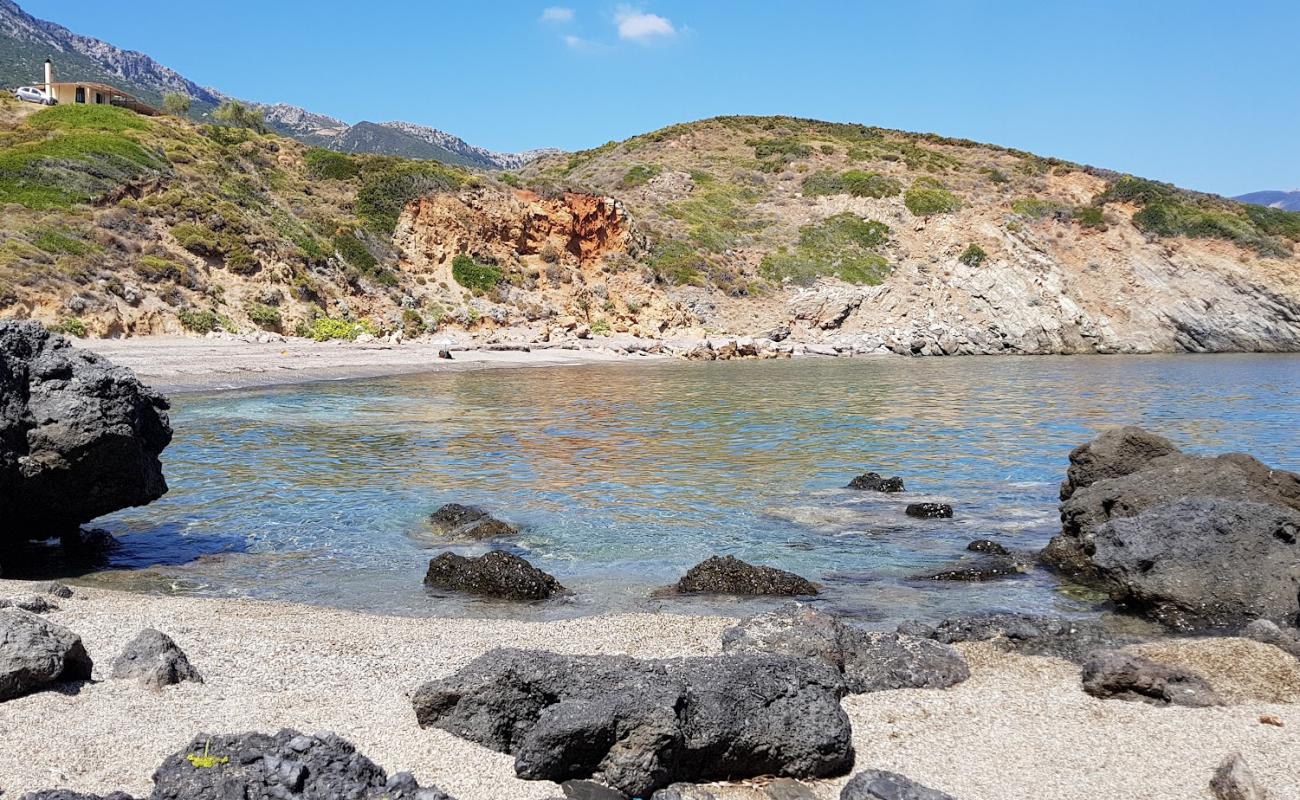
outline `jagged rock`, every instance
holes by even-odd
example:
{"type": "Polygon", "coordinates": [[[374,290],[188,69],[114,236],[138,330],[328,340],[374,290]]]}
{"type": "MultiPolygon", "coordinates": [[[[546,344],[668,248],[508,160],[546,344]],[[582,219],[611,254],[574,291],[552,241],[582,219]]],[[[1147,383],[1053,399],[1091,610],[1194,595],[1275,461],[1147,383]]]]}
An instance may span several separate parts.
{"type": "Polygon", "coordinates": [[[453,800],[436,787],[422,790],[409,774],[398,774],[390,782],[384,770],[357,751],[351,743],[331,733],[310,736],[287,728],[272,736],[258,733],[199,735],[183,750],[168,757],[154,774],[155,787],[150,800],[197,800],[226,798],[290,798],[294,800],[337,800],[341,798],[369,800],[453,800]]]}
{"type": "Polygon", "coordinates": [[[0,702],[12,699],[44,689],[55,683],[90,679],[93,663],[78,636],[66,628],[24,611],[16,610],[0,610],[0,702]]]}
{"type": "Polygon", "coordinates": [[[629,800],[628,796],[617,790],[591,780],[569,780],[560,785],[566,800],[629,800]]]}
{"type": "Polygon", "coordinates": [[[868,472],[852,479],[846,488],[857,490],[874,491],[889,493],[904,492],[904,483],[902,478],[897,476],[886,478],[875,472],[868,472]]]}
{"type": "Polygon", "coordinates": [[[602,782],[629,795],[644,797],[672,783],[759,776],[818,777],[844,773],[853,762],[849,720],[839,703],[846,687],[838,671],[816,660],[765,655],[731,655],[651,661],[619,656],[568,656],[536,651],[500,649],[484,654],[453,675],[421,686],[412,701],[421,727],[434,726],[496,750],[514,755],[516,774],[523,779],[561,781],[599,776],[602,782]]]}
{"type": "Polygon", "coordinates": [[[122,508],[147,504],[168,491],[158,456],[171,440],[166,399],[141,384],[132,373],[91,352],[73,348],[65,338],[47,332],[38,322],[0,322],[0,520],[0,540],[43,539],[74,534],[80,524],[122,508]]]}
{"type": "Polygon", "coordinates": [[[58,606],[43,596],[37,595],[26,595],[9,598],[0,599],[0,609],[9,608],[14,608],[36,614],[45,613],[51,611],[58,610],[58,606]]]}
{"type": "Polygon", "coordinates": [[[430,521],[435,528],[446,534],[476,539],[487,539],[507,537],[519,533],[517,528],[496,518],[481,508],[454,503],[450,503],[441,507],[430,515],[430,521]]]}
{"type": "Polygon", "coordinates": [[[1062,507],[1062,531],[1043,552],[1042,561],[1071,575],[1102,582],[1115,601],[1127,609],[1176,627],[1237,626],[1258,617],[1291,624],[1300,614],[1300,475],[1270,468],[1241,453],[1202,458],[1168,450],[1167,442],[1135,428],[1100,436],[1103,446],[1086,449],[1081,468],[1067,479],[1062,507]]]}
{"type": "Polygon", "coordinates": [[[956,800],[951,795],[932,789],[896,773],[878,770],[867,770],[854,776],[840,793],[840,800],[956,800]]]}
{"type": "Polygon", "coordinates": [[[821,659],[843,673],[847,690],[854,694],[905,688],[947,688],[969,678],[969,669],[964,658],[952,647],[932,640],[895,633],[865,631],[848,625],[840,618],[800,604],[790,604],[776,611],[751,617],[724,632],[722,640],[723,651],[727,653],[769,653],[778,655],[821,659]]]}
{"type": "Polygon", "coordinates": [[[950,618],[934,626],[914,621],[903,622],[898,628],[900,633],[931,639],[946,644],[975,641],[990,641],[1001,649],[1026,655],[1057,657],[1081,664],[1094,650],[1115,648],[1140,641],[1137,637],[1115,633],[1097,622],[1023,614],[994,612],[963,617],[950,618]]]}
{"type": "Polygon", "coordinates": [[[946,581],[953,582],[978,582],[1016,576],[1025,573],[1027,566],[1008,556],[1000,555],[990,555],[984,557],[958,563],[934,572],[914,576],[912,580],[946,581]]]}
{"type": "Polygon", "coordinates": [[[1146,702],[1157,705],[1176,705],[1194,707],[1203,707],[1223,704],[1222,700],[1204,680],[1190,671],[1152,661],[1124,651],[1113,650],[1093,653],[1083,665],[1082,674],[1083,689],[1089,694],[1102,699],[1115,699],[1146,702]]]}
{"type": "Polygon", "coordinates": [[[170,637],[156,629],[146,628],[131,640],[113,663],[112,674],[113,679],[135,678],[142,686],[157,689],[187,681],[203,683],[203,677],[190,663],[186,655],[170,637]]]}
{"type": "Polygon", "coordinates": [[[1154,458],[1179,452],[1178,448],[1167,439],[1133,426],[1126,426],[1108,429],[1089,442],[1075,448],[1069,455],[1070,466],[1060,489],[1060,499],[1064,501],[1069,499],[1077,489],[1088,487],[1099,480],[1125,476],[1142,469],[1154,458]]]}
{"type": "Polygon", "coordinates": [[[569,593],[555,578],[531,565],[524,559],[503,551],[492,551],[479,557],[466,557],[450,552],[443,553],[431,560],[424,581],[425,585],[434,588],[459,591],[482,596],[521,601],[541,600],[569,593]]]}
{"type": "Polygon", "coordinates": [[[788,596],[815,595],[820,592],[813,583],[795,574],[771,567],[751,565],[732,556],[713,556],[688,570],[676,586],[677,592],[740,595],[783,595],[788,596]]]}
{"type": "Polygon", "coordinates": [[[1267,620],[1254,620],[1243,629],[1242,636],[1259,642],[1272,645],[1295,657],[1300,659],[1300,632],[1295,629],[1283,629],[1271,621],[1267,620]]]}
{"type": "Polygon", "coordinates": [[[1010,555],[1009,550],[1004,546],[997,542],[985,539],[971,541],[967,546],[967,551],[999,555],[1010,555]]]}
{"type": "Polygon", "coordinates": [[[1217,768],[1210,782],[1210,788],[1217,800],[1271,800],[1271,794],[1258,783],[1240,753],[1233,753],[1217,768]]]}
{"type": "Polygon", "coordinates": [[[950,505],[939,503],[913,503],[906,506],[905,512],[907,516],[922,518],[951,518],[953,515],[953,511],[950,505]]]}
{"type": "Polygon", "coordinates": [[[57,581],[52,581],[42,585],[46,594],[62,599],[71,599],[74,595],[73,589],[57,581]]]}

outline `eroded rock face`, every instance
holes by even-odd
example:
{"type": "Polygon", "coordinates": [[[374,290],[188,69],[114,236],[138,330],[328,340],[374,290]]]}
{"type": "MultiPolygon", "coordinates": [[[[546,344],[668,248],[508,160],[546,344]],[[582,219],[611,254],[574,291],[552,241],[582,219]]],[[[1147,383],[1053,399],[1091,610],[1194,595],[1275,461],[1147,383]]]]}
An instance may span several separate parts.
{"type": "Polygon", "coordinates": [[[946,688],[966,680],[970,673],[965,659],[952,647],[932,640],[895,633],[865,631],[848,625],[838,617],[798,604],[792,604],[774,612],[753,616],[723,633],[723,651],[727,653],[763,653],[823,660],[841,672],[849,692],[855,694],[905,688],[946,688]]]}
{"type": "Polygon", "coordinates": [[[541,600],[570,593],[555,578],[531,565],[524,559],[503,551],[493,551],[478,557],[466,557],[450,552],[443,553],[431,560],[424,582],[428,587],[464,592],[481,596],[520,601],[541,600]]]}
{"type": "Polygon", "coordinates": [[[880,770],[867,770],[854,776],[840,793],[840,800],[956,800],[950,795],[927,787],[899,774],[880,770]]]}
{"type": "Polygon", "coordinates": [[[88,351],[73,348],[63,337],[49,333],[37,322],[0,322],[0,521],[0,540],[42,539],[75,534],[79,525],[113,511],[152,502],[167,491],[159,456],[171,439],[166,399],[141,384],[130,371],[88,351]]]}
{"type": "Polygon", "coordinates": [[[518,534],[518,529],[510,524],[498,519],[480,507],[450,503],[441,507],[430,515],[430,522],[438,531],[449,535],[475,539],[488,539],[501,538],[518,534]]]}
{"type": "Polygon", "coordinates": [[[1062,490],[1062,531],[1043,552],[1042,561],[1069,574],[1105,583],[1115,601],[1131,610],[1176,627],[1238,626],[1258,616],[1291,624],[1300,612],[1300,476],[1271,468],[1242,453],[1203,458],[1169,450],[1168,442],[1136,428],[1108,432],[1071,455],[1072,467],[1062,490]]]}
{"type": "Polygon", "coordinates": [[[30,613],[19,610],[0,610],[0,702],[8,700],[47,688],[56,683],[90,679],[93,663],[78,636],[68,629],[30,613]]]}
{"type": "Polygon", "coordinates": [[[149,628],[142,631],[129,642],[113,664],[112,675],[113,679],[135,679],[144,687],[157,689],[187,681],[202,683],[203,679],[199,671],[191,665],[186,655],[170,637],[155,629],[149,628]]]}
{"type": "Polygon", "coordinates": [[[1155,662],[1124,651],[1101,651],[1093,654],[1083,665],[1082,674],[1083,689],[1089,694],[1102,699],[1115,699],[1146,702],[1157,705],[1176,705],[1194,707],[1222,705],[1223,701],[1205,681],[1191,671],[1155,662]]]}
{"type": "Polygon", "coordinates": [[[536,651],[498,649],[483,655],[452,676],[425,684],[415,694],[413,704],[421,727],[433,726],[515,757],[516,773],[523,779],[561,781],[597,776],[602,782],[629,795],[644,797],[673,783],[758,776],[817,777],[841,774],[853,764],[849,719],[838,703],[846,688],[838,670],[812,659],[749,654],[645,662],[622,656],[566,656],[536,651]]]}
{"type": "Polygon", "coordinates": [[[744,595],[773,595],[792,596],[815,595],[820,592],[813,583],[795,574],[771,567],[751,565],[732,556],[714,556],[691,568],[675,586],[679,593],[694,593],[744,595]]]}
{"type": "Polygon", "coordinates": [[[273,736],[259,733],[199,735],[185,749],[168,757],[154,774],[155,787],[151,800],[195,800],[199,798],[292,798],[296,800],[335,800],[343,797],[358,800],[452,800],[436,787],[421,790],[410,775],[400,774],[389,780],[384,770],[357,751],[351,743],[333,734],[311,736],[286,728],[273,736]]]}

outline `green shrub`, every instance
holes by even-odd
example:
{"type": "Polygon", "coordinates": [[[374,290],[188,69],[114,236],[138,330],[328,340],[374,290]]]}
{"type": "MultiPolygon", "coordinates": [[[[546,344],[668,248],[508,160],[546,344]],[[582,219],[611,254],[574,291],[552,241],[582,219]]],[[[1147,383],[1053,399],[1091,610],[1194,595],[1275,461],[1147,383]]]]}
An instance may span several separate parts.
{"type": "Polygon", "coordinates": [[[598,319],[591,324],[590,329],[593,335],[609,336],[611,332],[611,327],[609,322],[605,319],[598,319]]]}
{"type": "Polygon", "coordinates": [[[181,282],[185,271],[182,266],[170,260],[156,256],[147,254],[139,257],[134,267],[134,271],[144,280],[152,283],[156,283],[164,281],[181,282]]]}
{"type": "Polygon", "coordinates": [[[843,179],[838,175],[830,171],[823,170],[809,174],[803,180],[801,184],[802,193],[808,197],[827,196],[847,193],[843,179]]]}
{"type": "Polygon", "coordinates": [[[312,321],[306,328],[307,337],[316,341],[339,340],[353,341],[365,332],[376,336],[377,331],[372,323],[367,320],[353,321],[327,317],[321,317],[312,321]]]}
{"type": "Polygon", "coordinates": [[[687,242],[675,239],[659,242],[653,249],[648,264],[658,282],[673,285],[698,285],[703,283],[703,271],[708,265],[703,256],[687,242]]]}
{"type": "Polygon", "coordinates": [[[749,216],[751,206],[762,196],[754,188],[706,178],[696,181],[696,189],[689,199],[669,204],[666,210],[668,215],[684,223],[691,241],[700,248],[711,252],[720,253],[739,244],[745,234],[760,229],[765,223],[749,216]]]}
{"type": "Polygon", "coordinates": [[[1069,211],[1069,206],[1060,202],[1035,198],[1022,198],[1014,201],[1011,206],[1013,213],[1023,218],[1033,220],[1041,220],[1055,213],[1069,211]]]}
{"type": "Polygon", "coordinates": [[[261,268],[260,260],[245,246],[240,245],[228,251],[224,263],[226,269],[234,274],[245,276],[257,273],[261,268]]]}
{"type": "Polygon", "coordinates": [[[364,176],[355,201],[356,214],[369,226],[380,233],[391,234],[403,209],[410,201],[432,193],[460,188],[466,182],[464,173],[434,162],[400,162],[364,176]]]}
{"type": "Polygon", "coordinates": [[[345,262],[364,274],[368,274],[375,270],[378,265],[378,261],[357,236],[349,232],[341,232],[333,238],[332,243],[335,251],[345,262]]]}
{"type": "Polygon", "coordinates": [[[1300,241],[1300,212],[1288,211],[1275,208],[1253,205],[1241,205],[1246,216],[1255,226],[1258,230],[1267,235],[1278,236],[1294,241],[1300,241]]]}
{"type": "Polygon", "coordinates": [[[282,318],[280,310],[268,305],[254,302],[249,304],[245,307],[246,314],[253,323],[264,329],[277,330],[282,326],[282,318]]]}
{"type": "Polygon", "coordinates": [[[187,308],[179,311],[177,316],[182,326],[187,330],[197,333],[205,334],[216,330],[220,325],[220,319],[214,311],[208,310],[196,310],[187,308]]]}
{"type": "Polygon", "coordinates": [[[40,232],[31,243],[44,252],[56,255],[72,255],[76,256],[87,255],[96,249],[94,245],[81,239],[59,230],[47,230],[40,232]]]}
{"type": "Polygon", "coordinates": [[[984,249],[977,244],[971,243],[966,249],[958,258],[960,262],[972,268],[977,268],[988,259],[988,255],[984,249]]]}
{"type": "Polygon", "coordinates": [[[86,338],[88,331],[83,321],[76,317],[65,318],[55,325],[48,326],[51,332],[62,333],[79,338],[86,338]]]}
{"type": "Polygon", "coordinates": [[[812,155],[812,148],[793,137],[778,137],[767,139],[755,139],[747,140],[746,144],[754,148],[755,157],[763,161],[776,155],[787,161],[812,155]]]}
{"type": "Polygon", "coordinates": [[[208,256],[214,256],[219,254],[218,239],[216,234],[210,229],[202,225],[190,223],[182,223],[173,227],[171,231],[177,242],[183,249],[199,255],[208,256]]]}
{"type": "Polygon", "coordinates": [[[494,265],[480,263],[465,254],[459,254],[453,259],[452,268],[452,277],[460,285],[475,292],[485,292],[495,287],[502,280],[503,276],[501,269],[494,265]]]}
{"type": "Polygon", "coordinates": [[[1131,176],[1124,176],[1108,184],[1108,188],[1095,199],[1098,205],[1110,202],[1126,202],[1142,205],[1169,200],[1177,195],[1177,189],[1171,185],[1131,176]]]}
{"type": "Polygon", "coordinates": [[[345,154],[321,148],[311,148],[305,153],[304,158],[308,175],[317,179],[346,180],[353,178],[360,174],[360,169],[353,157],[345,154]]]}
{"type": "Polygon", "coordinates": [[[851,170],[843,174],[842,179],[844,186],[848,193],[855,196],[881,199],[898,195],[902,190],[901,184],[896,180],[878,174],[856,170],[851,170]]]}
{"type": "Polygon", "coordinates": [[[793,250],[783,249],[765,256],[760,266],[760,272],[770,280],[806,285],[823,276],[834,276],[849,283],[874,285],[880,283],[889,272],[888,261],[873,250],[888,241],[889,227],[879,221],[865,221],[850,213],[842,213],[829,218],[818,224],[801,227],[799,240],[793,250]]]}
{"type": "Polygon", "coordinates": [[[935,214],[954,212],[960,208],[961,204],[957,197],[947,190],[936,180],[926,177],[922,177],[915,180],[904,196],[904,202],[909,211],[918,216],[927,216],[935,214]]]}
{"type": "Polygon", "coordinates": [[[245,105],[237,100],[225,100],[213,113],[213,119],[225,125],[236,128],[246,129],[258,134],[264,134],[268,131],[261,111],[245,105]]]}
{"type": "Polygon", "coordinates": [[[523,184],[522,179],[516,174],[509,172],[501,172],[498,176],[502,183],[514,188],[520,188],[523,184]]]}
{"type": "Polygon", "coordinates": [[[164,112],[172,116],[182,117],[187,115],[191,108],[191,99],[189,95],[177,92],[164,93],[162,107],[164,112]]]}
{"type": "Polygon", "coordinates": [[[121,133],[128,130],[148,130],[152,125],[146,118],[129,110],[110,105],[78,104],[68,104],[50,107],[32,115],[25,121],[28,127],[43,131],[65,131],[88,130],[116,133],[121,133]]]}
{"type": "Polygon", "coordinates": [[[1107,228],[1102,209],[1096,206],[1082,206],[1074,209],[1073,214],[1073,218],[1081,227],[1091,229],[1104,230],[1107,228]]]}
{"type": "MultiPolygon", "coordinates": [[[[32,209],[67,208],[77,204],[92,202],[110,191],[142,178],[146,175],[159,173],[167,166],[161,158],[135,141],[118,133],[95,130],[74,129],[56,132],[48,138],[0,147],[0,204],[17,203],[32,209]]],[[[33,120],[60,107],[34,114],[33,120]]]]}
{"type": "Polygon", "coordinates": [[[406,309],[402,316],[403,330],[406,336],[411,337],[417,337],[427,332],[429,328],[424,319],[419,313],[413,309],[406,309]]]}
{"type": "Polygon", "coordinates": [[[637,165],[628,170],[621,180],[619,185],[623,188],[634,188],[645,184],[661,173],[662,169],[660,165],[655,164],[653,165],[637,165]]]}

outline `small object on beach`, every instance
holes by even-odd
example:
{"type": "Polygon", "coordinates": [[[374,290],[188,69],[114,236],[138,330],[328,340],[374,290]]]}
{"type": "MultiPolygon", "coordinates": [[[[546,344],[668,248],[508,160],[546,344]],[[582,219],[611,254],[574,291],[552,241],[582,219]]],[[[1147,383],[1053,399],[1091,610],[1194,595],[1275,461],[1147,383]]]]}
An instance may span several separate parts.
{"type": "Polygon", "coordinates": [[[1224,702],[1206,681],[1189,670],[1159,663],[1128,652],[1114,650],[1095,652],[1082,667],[1082,680],[1084,691],[1097,698],[1147,702],[1154,705],[1173,705],[1200,707],[1223,705],[1224,702]]]}
{"type": "Polygon", "coordinates": [[[987,539],[979,539],[969,543],[966,548],[968,551],[999,555],[1009,555],[1009,551],[1006,547],[995,541],[987,539]]]}
{"type": "Polygon", "coordinates": [[[1210,788],[1217,800],[1270,800],[1271,795],[1259,784],[1240,753],[1235,751],[1225,759],[1215,772],[1210,783],[1210,788]]]}
{"type": "Polygon", "coordinates": [[[1259,717],[1259,722],[1262,724],[1278,727],[1284,727],[1284,722],[1279,718],[1275,716],[1266,714],[1259,717]]]}
{"type": "Polygon", "coordinates": [[[953,510],[950,505],[939,503],[912,503],[907,506],[905,510],[906,515],[912,517],[929,519],[940,518],[951,518],[953,515],[953,510]]]}
{"type": "Polygon", "coordinates": [[[74,595],[73,589],[57,581],[52,581],[45,585],[45,592],[50,595],[62,599],[71,599],[74,595]]]}
{"type": "Polygon", "coordinates": [[[519,532],[516,527],[496,518],[480,507],[449,503],[441,507],[430,515],[430,523],[442,533],[481,540],[511,536],[519,532]]]}
{"type": "Polygon", "coordinates": [[[202,676],[190,663],[187,656],[169,636],[153,628],[146,628],[131,640],[113,663],[112,674],[113,679],[135,678],[141,686],[157,689],[187,681],[204,683],[202,676]]]}
{"type": "Polygon", "coordinates": [[[787,596],[816,595],[820,592],[813,583],[793,573],[770,567],[752,565],[729,555],[711,557],[691,568],[676,585],[676,590],[683,594],[721,594],[750,596],[755,595],[783,595],[787,596]]]}
{"type": "Polygon", "coordinates": [[[839,795],[840,800],[956,800],[952,796],[925,786],[897,773],[879,770],[867,770],[856,775],[847,783],[839,795]]]}
{"type": "Polygon", "coordinates": [[[479,557],[466,557],[447,551],[431,560],[424,581],[425,585],[432,588],[459,591],[481,596],[518,601],[535,601],[571,593],[554,578],[518,556],[497,549],[479,557]]]}
{"type": "Polygon", "coordinates": [[[452,355],[450,350],[445,348],[441,348],[438,353],[438,358],[448,360],[452,360],[452,355]]]}
{"type": "Polygon", "coordinates": [[[875,472],[868,472],[852,479],[846,488],[865,491],[874,491],[886,493],[896,493],[904,491],[904,483],[901,477],[895,476],[886,478],[875,472]]]}
{"type": "Polygon", "coordinates": [[[68,629],[28,612],[12,609],[0,610],[0,703],[47,688],[56,683],[91,679],[93,663],[78,636],[68,629]]]}

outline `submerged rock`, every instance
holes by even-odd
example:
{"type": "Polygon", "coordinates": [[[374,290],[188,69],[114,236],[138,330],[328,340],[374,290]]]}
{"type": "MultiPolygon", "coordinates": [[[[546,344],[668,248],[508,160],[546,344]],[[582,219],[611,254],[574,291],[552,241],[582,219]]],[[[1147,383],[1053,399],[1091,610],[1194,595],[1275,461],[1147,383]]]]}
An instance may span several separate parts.
{"type": "Polygon", "coordinates": [[[781,595],[785,596],[816,595],[820,592],[815,584],[793,573],[771,567],[751,565],[732,556],[713,556],[690,569],[675,586],[679,593],[696,593],[742,595],[781,595]]]}
{"type": "Polygon", "coordinates": [[[1027,571],[1027,566],[1008,556],[1000,555],[991,555],[980,558],[960,562],[933,572],[914,576],[912,580],[969,582],[977,582],[1017,576],[1027,571]]]}
{"type": "Polygon", "coordinates": [[[846,488],[865,491],[874,491],[886,493],[896,493],[904,491],[904,483],[901,477],[895,476],[886,478],[875,472],[868,472],[852,479],[846,488]]]}
{"type": "Polygon", "coordinates": [[[1191,671],[1159,663],[1124,651],[1115,650],[1096,652],[1083,664],[1082,675],[1083,688],[1089,694],[1102,699],[1115,699],[1145,702],[1158,705],[1177,705],[1193,707],[1203,707],[1223,704],[1222,700],[1206,681],[1191,671]]]}
{"type": "Polygon", "coordinates": [[[130,370],[115,366],[97,354],[72,347],[66,339],[45,330],[38,322],[0,322],[0,520],[0,540],[44,539],[74,535],[80,524],[123,508],[148,504],[168,491],[158,456],[171,440],[166,399],[141,384],[130,370]]]}
{"type": "Polygon", "coordinates": [[[409,774],[399,774],[390,781],[384,770],[357,751],[351,743],[333,734],[308,735],[286,728],[273,736],[257,733],[217,735],[200,734],[185,749],[168,757],[154,774],[155,787],[150,800],[199,800],[203,798],[288,798],[299,800],[336,800],[340,798],[370,800],[453,800],[436,787],[422,790],[409,774]]]}
{"type": "Polygon", "coordinates": [[[66,628],[27,612],[18,610],[0,610],[0,702],[5,701],[47,688],[56,683],[91,679],[93,663],[86,651],[79,636],[66,628]]]}
{"type": "Polygon", "coordinates": [[[878,770],[867,770],[854,776],[844,788],[839,796],[841,800],[956,800],[951,795],[932,789],[896,773],[878,770]]]}
{"type": "Polygon", "coordinates": [[[847,691],[853,694],[905,688],[947,688],[969,678],[969,668],[963,657],[952,647],[927,639],[895,633],[866,631],[850,626],[840,618],[800,604],[790,604],[776,611],[751,617],[724,632],[722,642],[724,653],[765,653],[823,660],[843,673],[847,691]]]}
{"type": "Polygon", "coordinates": [[[446,534],[476,539],[484,539],[501,538],[518,534],[518,529],[510,524],[496,518],[480,507],[450,503],[441,507],[430,515],[430,521],[437,530],[446,534]]]}
{"type": "Polygon", "coordinates": [[[479,557],[466,557],[450,552],[443,553],[431,560],[424,581],[425,585],[434,588],[459,591],[482,596],[521,601],[541,600],[570,593],[555,578],[531,565],[524,559],[503,551],[492,551],[479,557]]]}
{"type": "Polygon", "coordinates": [[[203,677],[190,663],[186,655],[170,637],[155,629],[147,628],[131,640],[113,663],[112,674],[113,679],[135,678],[142,686],[158,689],[186,681],[203,683],[203,677]]]}
{"type": "Polygon", "coordinates": [[[619,656],[569,656],[537,651],[500,649],[484,654],[453,675],[421,686],[413,698],[417,720],[422,727],[435,727],[515,757],[516,774],[523,779],[561,781],[594,777],[632,797],[644,797],[673,783],[772,775],[801,778],[842,774],[853,764],[849,719],[839,703],[846,687],[838,671],[813,659],[758,655],[731,655],[651,661],[619,656]]]}
{"type": "Polygon", "coordinates": [[[1115,648],[1140,641],[1137,637],[1110,631],[1099,622],[1023,614],[994,612],[963,617],[950,618],[934,626],[914,621],[899,624],[899,632],[947,643],[990,641],[1000,649],[1025,655],[1057,657],[1081,664],[1094,650],[1115,648]]]}
{"type": "Polygon", "coordinates": [[[1010,553],[1006,547],[995,541],[986,539],[981,539],[970,542],[967,546],[967,551],[999,555],[1009,555],[1010,553]]]}
{"type": "Polygon", "coordinates": [[[907,516],[919,518],[951,518],[953,515],[953,510],[951,506],[947,504],[937,503],[914,503],[906,506],[905,512],[907,516]]]}

